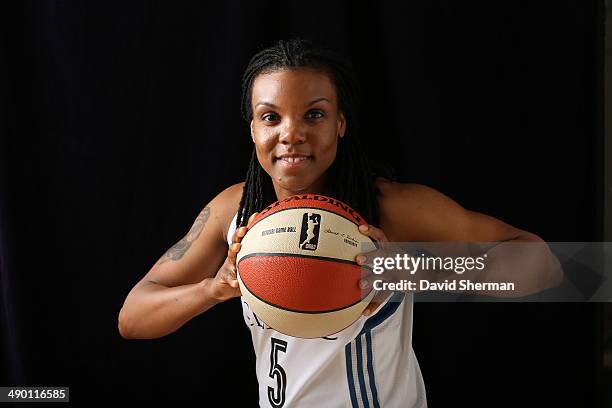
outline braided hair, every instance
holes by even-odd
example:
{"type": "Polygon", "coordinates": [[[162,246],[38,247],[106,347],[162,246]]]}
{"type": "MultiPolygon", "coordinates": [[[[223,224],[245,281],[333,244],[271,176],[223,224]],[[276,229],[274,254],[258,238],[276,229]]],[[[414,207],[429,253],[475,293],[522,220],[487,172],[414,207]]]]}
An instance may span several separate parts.
{"type": "MultiPolygon", "coordinates": [[[[252,57],[242,77],[242,116],[249,123],[252,119],[252,89],[255,78],[259,75],[286,69],[313,68],[328,74],[335,87],[338,98],[339,110],[343,113],[346,120],[346,131],[343,138],[339,138],[336,158],[327,171],[326,179],[325,194],[348,204],[361,214],[368,223],[379,225],[377,196],[381,194],[374,184],[377,174],[373,171],[358,137],[357,129],[359,91],[355,73],[351,64],[341,56],[329,50],[315,46],[312,42],[301,39],[279,41],[274,45],[259,52],[252,57]]],[[[277,200],[271,180],[258,161],[254,146],[247,172],[235,227],[245,226],[250,215],[260,211],[273,202],[277,200]]],[[[386,178],[394,178],[387,170],[386,178]]],[[[383,166],[378,174],[386,173],[383,166]]]]}

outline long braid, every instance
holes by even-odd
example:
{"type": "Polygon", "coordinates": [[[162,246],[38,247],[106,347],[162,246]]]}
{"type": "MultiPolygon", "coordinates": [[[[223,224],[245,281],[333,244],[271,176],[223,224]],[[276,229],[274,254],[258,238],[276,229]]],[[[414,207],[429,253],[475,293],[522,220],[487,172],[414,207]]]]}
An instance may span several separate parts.
{"type": "MultiPolygon", "coordinates": [[[[308,41],[297,39],[287,41],[281,40],[274,45],[255,54],[249,63],[242,77],[242,116],[249,123],[253,117],[251,103],[253,82],[258,75],[284,69],[307,68],[319,69],[328,74],[335,86],[338,97],[339,109],[345,116],[347,127],[344,137],[339,139],[336,158],[328,170],[326,178],[326,194],[350,205],[362,215],[366,221],[374,225],[378,225],[379,219],[377,196],[381,193],[376,189],[374,182],[378,174],[393,178],[392,174],[381,166],[377,172],[373,170],[358,137],[359,97],[360,91],[354,70],[349,62],[331,51],[316,47],[308,41]]],[[[273,187],[271,179],[260,165],[253,147],[235,227],[245,226],[251,213],[258,212],[277,199],[273,187]]]]}

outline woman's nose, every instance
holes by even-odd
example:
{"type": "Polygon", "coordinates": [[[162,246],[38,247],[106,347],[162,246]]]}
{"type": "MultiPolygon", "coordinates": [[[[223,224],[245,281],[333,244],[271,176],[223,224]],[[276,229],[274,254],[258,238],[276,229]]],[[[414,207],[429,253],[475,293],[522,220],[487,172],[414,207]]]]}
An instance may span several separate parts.
{"type": "Polygon", "coordinates": [[[305,132],[302,128],[299,123],[293,121],[287,124],[282,130],[279,138],[279,142],[283,144],[300,144],[306,142],[306,137],[305,132]]]}

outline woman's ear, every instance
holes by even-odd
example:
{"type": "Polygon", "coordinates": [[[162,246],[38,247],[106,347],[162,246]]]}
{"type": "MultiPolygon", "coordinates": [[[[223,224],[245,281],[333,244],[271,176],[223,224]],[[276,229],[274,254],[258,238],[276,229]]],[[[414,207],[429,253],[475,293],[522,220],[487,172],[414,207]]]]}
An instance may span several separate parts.
{"type": "Polygon", "coordinates": [[[344,114],[341,112],[339,113],[338,126],[338,131],[337,133],[340,138],[344,137],[344,135],[346,131],[346,122],[344,114]]]}

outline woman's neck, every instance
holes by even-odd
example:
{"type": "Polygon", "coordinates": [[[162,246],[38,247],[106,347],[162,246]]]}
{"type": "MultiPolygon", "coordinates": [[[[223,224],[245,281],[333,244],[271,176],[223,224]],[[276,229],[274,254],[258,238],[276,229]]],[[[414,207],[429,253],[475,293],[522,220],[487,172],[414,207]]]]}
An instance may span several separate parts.
{"type": "Polygon", "coordinates": [[[295,190],[287,189],[273,182],[273,185],[278,202],[290,196],[301,194],[320,194],[325,195],[326,191],[325,186],[325,182],[324,177],[322,177],[316,181],[308,187],[300,190],[295,190]]]}

